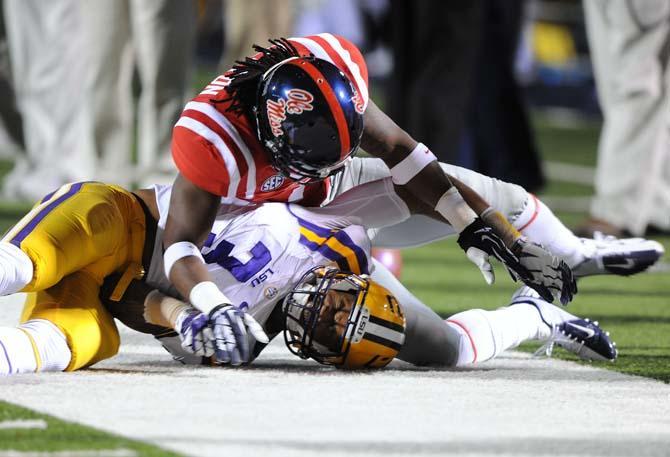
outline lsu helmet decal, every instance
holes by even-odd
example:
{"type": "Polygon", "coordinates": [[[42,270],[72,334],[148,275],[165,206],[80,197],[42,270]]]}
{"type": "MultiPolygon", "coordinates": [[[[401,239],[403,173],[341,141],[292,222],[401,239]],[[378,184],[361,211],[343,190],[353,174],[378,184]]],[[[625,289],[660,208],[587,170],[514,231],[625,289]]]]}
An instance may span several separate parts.
{"type": "Polygon", "coordinates": [[[285,298],[283,303],[284,331],[285,342],[290,351],[304,359],[311,358],[320,363],[349,369],[380,368],[388,364],[398,353],[405,339],[405,319],[400,305],[389,291],[366,276],[353,274],[330,267],[317,267],[306,273],[294,288],[285,298]]]}

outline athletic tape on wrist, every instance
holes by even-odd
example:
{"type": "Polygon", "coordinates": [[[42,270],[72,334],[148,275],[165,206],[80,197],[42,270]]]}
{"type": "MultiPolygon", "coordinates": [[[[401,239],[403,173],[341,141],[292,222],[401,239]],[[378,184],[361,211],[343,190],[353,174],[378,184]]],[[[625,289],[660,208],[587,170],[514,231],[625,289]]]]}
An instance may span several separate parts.
{"type": "Polygon", "coordinates": [[[417,175],[430,163],[437,160],[436,156],[423,144],[419,143],[409,155],[400,162],[390,169],[393,183],[397,185],[404,185],[417,175]]]}
{"type": "Polygon", "coordinates": [[[494,230],[494,231],[503,241],[507,247],[511,249],[515,242],[522,237],[521,233],[511,224],[503,214],[491,207],[489,207],[480,214],[480,219],[494,230]]]}
{"type": "Polygon", "coordinates": [[[167,278],[169,279],[171,270],[175,263],[182,258],[190,256],[194,256],[200,259],[204,263],[205,263],[198,247],[191,242],[183,241],[182,242],[178,242],[171,245],[167,248],[163,255],[164,261],[164,270],[167,278]]]}
{"type": "Polygon", "coordinates": [[[436,205],[435,210],[447,219],[449,222],[456,230],[459,233],[476,219],[477,215],[468,205],[455,187],[451,187],[448,191],[444,193],[436,205]]]}
{"type": "Polygon", "coordinates": [[[174,329],[178,331],[181,330],[177,324],[180,314],[185,311],[193,310],[192,306],[177,299],[165,295],[157,290],[153,290],[145,297],[143,317],[147,323],[174,329]]]}
{"type": "Polygon", "coordinates": [[[195,285],[191,290],[189,294],[190,303],[195,307],[207,315],[214,308],[220,305],[231,304],[231,300],[220,290],[216,284],[211,281],[204,281],[195,285]]]}

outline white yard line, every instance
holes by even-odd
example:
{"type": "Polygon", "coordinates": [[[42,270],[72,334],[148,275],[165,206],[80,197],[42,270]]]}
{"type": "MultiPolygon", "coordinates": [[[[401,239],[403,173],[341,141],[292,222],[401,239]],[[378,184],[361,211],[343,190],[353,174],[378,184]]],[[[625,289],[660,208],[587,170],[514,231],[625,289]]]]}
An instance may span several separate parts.
{"type": "Polygon", "coordinates": [[[15,429],[46,429],[47,425],[46,421],[40,419],[36,420],[16,420],[0,421],[0,430],[15,429]]]}
{"type": "MultiPolygon", "coordinates": [[[[595,169],[591,167],[551,161],[544,161],[544,169],[549,180],[592,186],[594,181],[595,169]]],[[[590,212],[591,196],[577,197],[568,197],[547,195],[543,195],[542,200],[551,208],[555,211],[582,212],[590,212]]]]}
{"type": "MultiPolygon", "coordinates": [[[[285,351],[281,341],[272,344],[253,366],[245,369],[189,368],[174,364],[167,355],[153,354],[153,342],[140,335],[121,332],[128,349],[115,358],[82,372],[19,376],[0,379],[0,398],[32,409],[195,456],[314,456],[377,456],[400,455],[537,456],[666,456],[670,447],[670,385],[570,362],[531,359],[526,354],[512,353],[469,370],[420,369],[395,361],[388,370],[366,373],[350,373],[337,371],[299,360],[285,351]]],[[[0,302],[0,324],[9,324],[15,317],[16,308],[0,302]]]]}
{"type": "Polygon", "coordinates": [[[545,161],[543,165],[547,176],[551,180],[585,185],[589,186],[593,185],[595,174],[595,168],[593,167],[553,161],[545,161]]]}
{"type": "Polygon", "coordinates": [[[665,273],[670,271],[670,263],[666,262],[659,262],[650,267],[648,271],[650,272],[659,273],[665,273]]]}

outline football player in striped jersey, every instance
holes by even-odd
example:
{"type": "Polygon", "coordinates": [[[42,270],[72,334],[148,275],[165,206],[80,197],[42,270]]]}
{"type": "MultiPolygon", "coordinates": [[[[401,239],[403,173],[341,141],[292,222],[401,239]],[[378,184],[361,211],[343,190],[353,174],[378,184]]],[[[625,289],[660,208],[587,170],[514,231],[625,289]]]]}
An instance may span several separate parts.
{"type": "Polygon", "coordinates": [[[596,324],[581,320],[544,301],[530,290],[517,296],[514,305],[497,311],[470,310],[444,321],[409,292],[385,268],[370,258],[370,240],[362,222],[375,229],[393,223],[397,215],[407,211],[388,180],[377,180],[341,195],[325,208],[305,208],[295,204],[271,203],[218,215],[199,253],[216,287],[235,301],[206,314],[185,301],[165,274],[162,246],[172,187],[157,186],[132,193],[118,187],[92,182],[69,184],[46,196],[0,241],[0,293],[29,292],[19,327],[0,327],[0,372],[12,374],[39,371],[74,371],[115,355],[118,350],[119,336],[113,317],[120,319],[134,329],[156,335],[175,356],[186,361],[201,362],[203,356],[224,364],[238,365],[252,360],[272,337],[284,331],[288,347],[302,357],[351,368],[385,366],[394,356],[415,364],[461,365],[487,359],[527,339],[540,339],[572,347],[584,357],[613,359],[616,354],[609,340],[596,324]]]}
{"type": "Polygon", "coordinates": [[[495,280],[488,258],[492,255],[505,264],[513,276],[534,288],[548,301],[558,298],[565,305],[577,290],[569,266],[539,245],[528,242],[495,206],[454,176],[447,174],[430,150],[412,138],[379,109],[369,97],[366,65],[359,50],[346,39],[326,33],[306,37],[272,40],[267,48],[255,46],[257,54],[239,62],[229,71],[216,78],[187,104],[173,131],[172,153],[179,172],[174,184],[170,212],[165,228],[164,255],[166,273],[182,296],[188,297],[192,304],[205,313],[232,301],[216,287],[199,252],[217,215],[261,202],[286,202],[312,206],[324,205],[338,195],[369,180],[389,177],[400,195],[409,195],[421,202],[448,230],[459,234],[459,243],[468,256],[481,270],[488,284],[495,280]],[[351,160],[359,145],[370,154],[381,159],[382,168],[368,162],[355,167],[351,160]]]}

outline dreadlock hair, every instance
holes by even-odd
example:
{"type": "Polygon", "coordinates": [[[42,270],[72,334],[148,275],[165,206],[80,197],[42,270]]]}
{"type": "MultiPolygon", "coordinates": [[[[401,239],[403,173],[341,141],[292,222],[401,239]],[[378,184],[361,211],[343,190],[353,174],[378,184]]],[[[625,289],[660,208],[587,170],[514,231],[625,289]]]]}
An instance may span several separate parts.
{"type": "Polygon", "coordinates": [[[258,58],[246,57],[243,61],[238,60],[226,76],[231,80],[225,90],[229,97],[221,99],[211,99],[213,103],[232,102],[226,111],[238,114],[250,114],[250,109],[255,105],[258,85],[263,74],[273,66],[287,59],[301,55],[290,41],[283,37],[278,39],[268,39],[272,47],[266,48],[254,44],[253,49],[258,53],[263,54],[258,58]]]}

